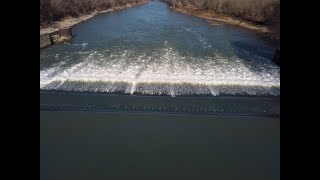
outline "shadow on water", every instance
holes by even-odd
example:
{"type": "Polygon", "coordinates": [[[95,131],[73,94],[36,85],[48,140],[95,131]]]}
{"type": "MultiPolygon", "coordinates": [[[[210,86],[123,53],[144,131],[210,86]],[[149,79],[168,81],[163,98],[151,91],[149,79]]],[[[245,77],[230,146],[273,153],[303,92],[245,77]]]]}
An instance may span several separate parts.
{"type": "Polygon", "coordinates": [[[248,69],[249,67],[252,72],[259,72],[267,70],[274,70],[278,68],[276,64],[272,62],[276,48],[271,48],[269,47],[267,48],[263,46],[256,46],[256,45],[241,41],[231,41],[230,44],[233,50],[233,53],[238,57],[243,60],[243,62],[248,69]]]}
{"type": "Polygon", "coordinates": [[[256,56],[265,58],[266,59],[270,59],[274,56],[273,55],[275,49],[267,49],[263,47],[256,46],[253,44],[248,43],[241,41],[231,41],[230,43],[235,50],[236,50],[237,54],[240,58],[247,59],[251,59],[251,57],[256,57],[256,56]],[[247,53],[244,53],[245,52],[247,53]]]}

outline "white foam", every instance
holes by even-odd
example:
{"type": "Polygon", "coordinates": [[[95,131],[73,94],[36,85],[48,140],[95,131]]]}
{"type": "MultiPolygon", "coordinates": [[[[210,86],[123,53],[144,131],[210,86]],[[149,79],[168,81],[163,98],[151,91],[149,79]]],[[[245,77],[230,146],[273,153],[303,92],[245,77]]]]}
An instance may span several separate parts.
{"type": "MultiPolygon", "coordinates": [[[[95,91],[111,92],[119,90],[117,82],[124,82],[126,87],[123,91],[131,94],[135,93],[150,94],[167,94],[173,96],[187,94],[204,94],[209,93],[213,95],[218,95],[225,92],[232,94],[237,93],[235,91],[245,91],[249,94],[257,94],[258,88],[246,88],[244,87],[280,88],[280,68],[271,63],[264,63],[264,70],[257,71],[243,60],[235,56],[230,58],[217,55],[213,58],[200,59],[193,57],[184,57],[174,50],[166,43],[166,47],[159,52],[159,58],[152,57],[144,54],[132,56],[135,52],[128,50],[117,53],[111,54],[96,51],[89,54],[78,63],[68,68],[64,68],[57,66],[40,71],[40,89],[66,89],[71,90],[75,87],[66,88],[67,84],[66,81],[71,82],[102,82],[95,91]],[[237,87],[229,91],[221,86],[237,87]],[[162,84],[153,88],[151,87],[156,84],[162,84]],[[179,86],[186,83],[186,86],[179,86]]],[[[95,88],[87,86],[87,90],[90,91],[95,88]]],[[[85,84],[81,89],[86,90],[85,84]]]]}
{"type": "Polygon", "coordinates": [[[85,49],[88,44],[89,43],[84,42],[81,44],[72,44],[72,46],[77,46],[75,47],[80,46],[81,46],[83,50],[84,49],[85,49]]]}

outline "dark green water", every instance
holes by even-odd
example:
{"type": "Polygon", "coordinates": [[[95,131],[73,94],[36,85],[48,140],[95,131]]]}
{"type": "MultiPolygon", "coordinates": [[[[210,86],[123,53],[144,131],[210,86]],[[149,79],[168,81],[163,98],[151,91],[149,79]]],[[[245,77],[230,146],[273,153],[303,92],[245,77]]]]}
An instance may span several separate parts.
{"type": "Polygon", "coordinates": [[[40,51],[40,179],[44,180],[125,179],[178,180],[182,179],[203,180],[209,179],[234,180],[273,180],[280,179],[280,68],[270,61],[275,48],[260,39],[255,35],[243,29],[227,25],[213,26],[201,19],[171,11],[165,4],[153,0],[148,4],[120,11],[99,15],[74,27],[73,31],[74,37],[69,44],[58,44],[40,51]]]}
{"type": "Polygon", "coordinates": [[[116,95],[71,93],[40,93],[40,179],[140,179],[166,179],[170,180],[183,179],[210,179],[233,180],[242,179],[247,180],[280,179],[280,114],[279,97],[197,97],[187,96],[181,97],[155,96],[116,95]]]}
{"type": "Polygon", "coordinates": [[[186,179],[195,180],[199,179],[206,180],[218,179],[225,180],[273,180],[280,179],[280,127],[279,118],[250,116],[246,117],[228,116],[186,115],[149,114],[86,112],[54,111],[41,111],[40,148],[40,179],[80,179],[137,179],[169,180],[186,179]]]}

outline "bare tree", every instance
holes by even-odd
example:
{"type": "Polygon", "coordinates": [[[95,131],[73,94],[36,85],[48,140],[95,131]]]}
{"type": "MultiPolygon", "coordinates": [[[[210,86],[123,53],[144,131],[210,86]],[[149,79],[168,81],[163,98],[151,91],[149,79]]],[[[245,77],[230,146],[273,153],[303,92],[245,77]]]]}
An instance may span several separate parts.
{"type": "Polygon", "coordinates": [[[127,3],[139,3],[147,0],[40,0],[40,25],[43,24],[47,24],[51,22],[52,21],[58,20],[64,17],[69,16],[79,16],[79,15],[91,12],[95,10],[100,10],[109,8],[120,5],[123,5],[127,3]]]}
{"type": "Polygon", "coordinates": [[[211,9],[219,13],[229,14],[235,16],[251,21],[254,21],[259,23],[263,23],[275,20],[276,19],[280,19],[280,0],[162,0],[170,5],[168,6],[176,6],[181,7],[188,5],[192,5],[200,9],[211,9]]]}

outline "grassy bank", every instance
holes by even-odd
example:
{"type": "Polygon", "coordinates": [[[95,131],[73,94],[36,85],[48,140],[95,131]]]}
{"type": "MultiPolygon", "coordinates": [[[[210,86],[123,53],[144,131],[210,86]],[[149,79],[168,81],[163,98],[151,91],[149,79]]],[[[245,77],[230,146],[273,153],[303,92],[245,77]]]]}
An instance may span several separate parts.
{"type": "Polygon", "coordinates": [[[161,0],[168,4],[172,8],[180,12],[190,14],[206,19],[210,21],[218,21],[228,23],[234,25],[238,25],[249,29],[256,30],[264,35],[269,37],[275,41],[279,42],[280,38],[280,0],[161,0]]]}

